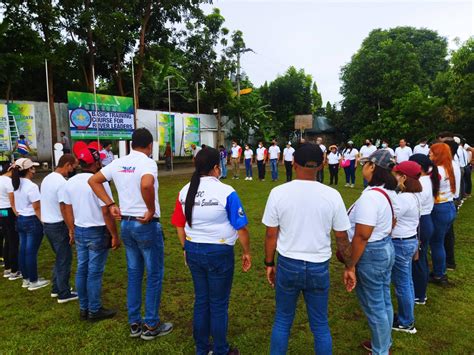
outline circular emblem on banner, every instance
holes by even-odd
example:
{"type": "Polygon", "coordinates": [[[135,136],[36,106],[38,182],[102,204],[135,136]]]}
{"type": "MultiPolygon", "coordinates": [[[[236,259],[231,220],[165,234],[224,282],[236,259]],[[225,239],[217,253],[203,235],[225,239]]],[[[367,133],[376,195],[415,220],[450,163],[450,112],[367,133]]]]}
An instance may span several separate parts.
{"type": "Polygon", "coordinates": [[[88,128],[92,122],[92,118],[91,116],[87,110],[81,108],[77,108],[72,111],[70,115],[70,120],[74,126],[78,129],[80,129],[84,130],[88,128]]]}

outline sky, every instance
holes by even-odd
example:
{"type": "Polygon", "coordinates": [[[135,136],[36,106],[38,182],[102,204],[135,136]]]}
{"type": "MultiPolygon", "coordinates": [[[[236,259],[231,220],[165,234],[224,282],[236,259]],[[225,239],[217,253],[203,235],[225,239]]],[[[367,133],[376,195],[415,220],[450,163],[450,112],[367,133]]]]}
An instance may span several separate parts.
{"type": "Polygon", "coordinates": [[[344,0],[214,0],[213,4],[203,7],[207,13],[214,7],[218,7],[226,20],[224,26],[233,31],[238,29],[242,31],[247,47],[257,52],[244,54],[241,61],[243,70],[257,87],[267,81],[271,81],[285,72],[288,67],[292,65],[299,69],[303,68],[307,74],[311,74],[321,92],[324,104],[328,101],[336,103],[343,99],[339,92],[340,85],[339,76],[341,67],[348,63],[370,31],[376,28],[386,29],[398,26],[410,26],[435,30],[442,36],[448,38],[450,50],[457,47],[453,40],[458,37],[462,42],[474,35],[474,1],[438,0],[399,1],[371,0],[366,1],[344,0]]]}

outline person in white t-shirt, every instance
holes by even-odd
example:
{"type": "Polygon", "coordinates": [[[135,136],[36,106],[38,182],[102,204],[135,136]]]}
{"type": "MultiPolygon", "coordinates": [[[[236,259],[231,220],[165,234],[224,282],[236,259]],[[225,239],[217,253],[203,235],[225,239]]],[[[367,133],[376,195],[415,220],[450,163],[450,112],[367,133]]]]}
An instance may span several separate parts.
{"type": "Polygon", "coordinates": [[[343,159],[343,164],[346,180],[345,187],[349,187],[353,188],[355,183],[355,175],[357,164],[359,152],[355,147],[354,149],[354,143],[350,139],[347,143],[345,148],[342,153],[343,159]]]}
{"type": "Polygon", "coordinates": [[[429,152],[429,148],[428,141],[426,138],[421,138],[418,145],[415,146],[413,150],[413,154],[423,154],[427,156],[428,156],[429,152]]]}
{"type": "Polygon", "coordinates": [[[334,185],[332,184],[338,185],[339,166],[342,159],[342,155],[338,152],[338,149],[336,145],[331,145],[329,148],[330,153],[327,156],[328,165],[330,174],[330,184],[328,185],[334,185]]]}
{"type": "Polygon", "coordinates": [[[268,151],[271,169],[272,181],[277,181],[278,179],[278,163],[280,159],[280,155],[281,151],[279,146],[277,145],[277,141],[274,139],[271,146],[269,147],[268,151]]]}
{"type": "MultiPolygon", "coordinates": [[[[370,156],[371,154],[377,150],[377,147],[372,144],[372,140],[371,139],[367,139],[366,138],[365,143],[360,149],[359,156],[361,158],[366,158],[370,156]]],[[[363,180],[363,185],[365,189],[368,185],[368,182],[364,179],[363,180]]]]}
{"type": "Polygon", "coordinates": [[[252,170],[253,156],[254,155],[252,150],[248,144],[245,145],[244,155],[244,159],[246,172],[246,176],[245,180],[253,180],[252,170]]]}
{"type": "MultiPolygon", "coordinates": [[[[156,162],[148,156],[152,153],[153,135],[145,128],[138,128],[132,134],[132,149],[129,155],[118,159],[97,173],[90,179],[89,183],[98,198],[108,207],[115,218],[121,220],[121,237],[126,248],[128,281],[127,296],[128,318],[131,337],[140,337],[144,340],[151,340],[170,333],[173,329],[173,324],[161,322],[159,313],[164,272],[164,240],[162,228],[160,221],[160,208],[158,196],[158,170],[156,162]],[[113,201],[112,197],[105,193],[104,182],[113,180],[119,196],[119,206],[113,201]],[[146,274],[145,319],[141,317],[142,294],[142,285],[144,277],[144,269],[146,274]]],[[[195,164],[198,160],[198,156],[210,148],[206,147],[196,154],[195,164]]]]}
{"type": "Polygon", "coordinates": [[[55,171],[46,176],[41,183],[41,215],[43,224],[44,232],[48,239],[55,255],[55,264],[52,276],[52,287],[51,296],[58,299],[59,304],[79,299],[76,292],[71,292],[71,288],[69,282],[71,270],[72,258],[72,252],[68,228],[64,220],[65,206],[63,200],[63,190],[66,183],[66,178],[70,176],[75,170],[78,164],[77,158],[70,154],[64,154],[59,160],[55,171]]]}
{"type": "Polygon", "coordinates": [[[398,164],[405,161],[408,161],[410,156],[413,154],[412,150],[408,145],[407,147],[406,140],[402,138],[399,142],[399,146],[395,150],[395,160],[398,164]]]}
{"type": "Polygon", "coordinates": [[[392,148],[389,147],[389,143],[388,140],[383,140],[381,145],[381,149],[384,150],[390,151],[388,152],[390,153],[392,158],[396,157],[395,156],[395,153],[392,148]]]}
{"type": "MultiPolygon", "coordinates": [[[[321,137],[317,137],[316,142],[316,143],[321,149],[323,153],[323,159],[324,157],[323,163],[325,166],[327,162],[327,149],[325,145],[323,143],[323,138],[321,137]]],[[[324,181],[324,165],[323,168],[317,172],[316,177],[316,181],[323,183],[324,181]]]]}
{"type": "Polygon", "coordinates": [[[258,144],[258,148],[256,150],[256,156],[258,172],[258,176],[260,181],[264,181],[265,179],[265,166],[266,162],[268,159],[268,153],[267,149],[263,146],[263,142],[260,141],[258,144]]]}
{"type": "Polygon", "coordinates": [[[291,146],[291,142],[288,142],[286,146],[283,151],[283,155],[282,160],[285,167],[286,173],[287,182],[291,181],[292,179],[292,172],[293,168],[294,156],[295,149],[291,146]]]}
{"type": "Polygon", "coordinates": [[[20,247],[19,254],[20,268],[23,279],[22,287],[27,288],[31,291],[39,289],[49,285],[49,281],[39,278],[37,267],[37,256],[43,237],[43,227],[41,223],[40,198],[40,192],[38,186],[31,181],[36,172],[35,168],[40,163],[33,162],[28,158],[21,158],[16,160],[13,166],[12,179],[12,184],[14,189],[15,207],[18,214],[17,223],[17,228],[20,240],[20,247]]]}
{"type": "MultiPolygon", "coordinates": [[[[303,293],[308,313],[309,322],[314,334],[314,351],[319,354],[330,354],[332,350],[332,341],[328,321],[329,263],[331,256],[331,230],[335,233],[338,249],[345,252],[349,246],[347,231],[350,227],[343,200],[339,192],[314,180],[316,171],[322,168],[323,154],[319,146],[312,144],[304,144],[295,151],[294,158],[295,180],[272,189],[267,201],[262,221],[266,227],[265,250],[265,262],[267,279],[270,285],[275,288],[276,298],[276,311],[272,332],[270,354],[287,353],[288,341],[299,295],[303,293]],[[278,250],[278,261],[276,267],[274,259],[278,250]]],[[[347,290],[351,292],[355,285],[355,274],[351,273],[345,280],[347,290]]]]}
{"type": "Polygon", "coordinates": [[[114,155],[112,149],[112,143],[110,142],[104,142],[103,144],[103,148],[100,152],[104,157],[102,160],[102,166],[106,166],[111,163],[114,159],[114,155]]]}
{"type": "Polygon", "coordinates": [[[242,153],[242,149],[237,143],[235,140],[233,140],[230,152],[231,154],[231,161],[233,169],[233,179],[239,179],[240,165],[240,161],[242,153]]]}

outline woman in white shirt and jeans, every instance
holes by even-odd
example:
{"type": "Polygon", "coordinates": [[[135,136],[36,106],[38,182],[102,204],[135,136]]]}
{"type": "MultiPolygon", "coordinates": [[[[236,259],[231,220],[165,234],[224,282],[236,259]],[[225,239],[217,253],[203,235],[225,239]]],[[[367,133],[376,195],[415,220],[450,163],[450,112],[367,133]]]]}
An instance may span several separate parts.
{"type": "Polygon", "coordinates": [[[345,161],[349,161],[349,165],[344,167],[345,174],[346,178],[346,182],[345,186],[353,188],[355,183],[355,175],[357,164],[357,158],[359,153],[357,149],[353,147],[353,141],[348,141],[345,149],[344,149],[342,154],[345,161]]]}

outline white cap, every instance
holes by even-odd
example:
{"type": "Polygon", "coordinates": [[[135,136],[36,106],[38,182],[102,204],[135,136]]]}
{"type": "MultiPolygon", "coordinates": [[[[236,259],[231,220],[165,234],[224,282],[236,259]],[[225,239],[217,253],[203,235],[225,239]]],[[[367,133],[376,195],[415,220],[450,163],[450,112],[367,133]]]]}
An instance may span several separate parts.
{"type": "Polygon", "coordinates": [[[355,143],[351,140],[350,140],[346,143],[350,144],[354,144],[355,143]]]}
{"type": "Polygon", "coordinates": [[[291,142],[288,142],[287,145],[291,145],[291,142]]]}
{"type": "Polygon", "coordinates": [[[40,164],[36,162],[33,162],[31,159],[27,158],[20,158],[15,161],[14,166],[18,166],[20,168],[19,170],[21,171],[29,169],[34,166],[39,166],[40,164]]]}
{"type": "Polygon", "coordinates": [[[454,141],[458,144],[462,143],[461,142],[461,139],[460,138],[455,136],[454,139],[454,141]]]}

